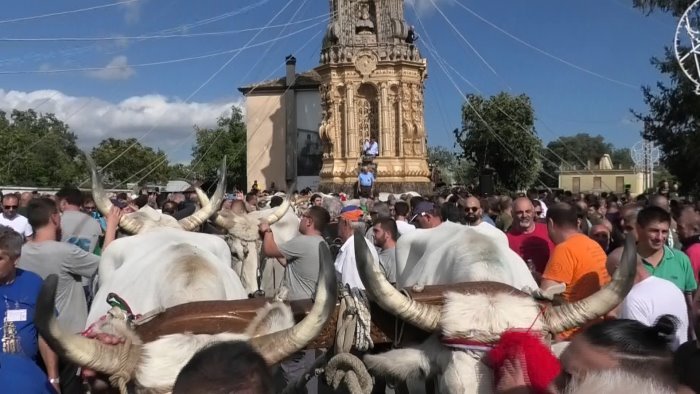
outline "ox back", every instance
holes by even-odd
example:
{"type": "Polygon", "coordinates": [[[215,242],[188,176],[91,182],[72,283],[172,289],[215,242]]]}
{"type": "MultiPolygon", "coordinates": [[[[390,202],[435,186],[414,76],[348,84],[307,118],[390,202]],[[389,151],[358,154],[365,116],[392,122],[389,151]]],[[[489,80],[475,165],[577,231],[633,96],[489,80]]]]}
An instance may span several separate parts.
{"type": "MultiPolygon", "coordinates": [[[[150,342],[161,336],[177,333],[190,332],[197,334],[215,334],[223,332],[243,332],[255,315],[256,311],[271,300],[258,298],[245,300],[193,302],[172,307],[143,323],[137,323],[136,331],[144,342],[150,342]]],[[[412,326],[407,323],[397,322],[397,318],[382,309],[372,301],[371,306],[372,321],[371,330],[372,341],[376,344],[395,344],[423,342],[430,334],[412,326]]],[[[442,305],[446,291],[467,294],[489,292],[506,292],[527,297],[528,295],[510,286],[495,282],[471,282],[458,284],[427,286],[420,293],[406,288],[408,296],[419,302],[436,305],[442,305]]],[[[336,305],[336,310],[327,322],[318,337],[307,345],[307,349],[328,348],[334,345],[339,305],[336,305]]],[[[301,320],[309,313],[313,300],[298,300],[289,302],[297,322],[301,320]]]]}

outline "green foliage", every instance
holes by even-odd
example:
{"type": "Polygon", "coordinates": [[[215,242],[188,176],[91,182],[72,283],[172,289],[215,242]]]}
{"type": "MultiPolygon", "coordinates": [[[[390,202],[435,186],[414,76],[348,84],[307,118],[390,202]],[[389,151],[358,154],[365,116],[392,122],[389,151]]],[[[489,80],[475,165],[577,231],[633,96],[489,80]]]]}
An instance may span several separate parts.
{"type": "Polygon", "coordinates": [[[541,178],[542,181],[549,186],[557,186],[557,181],[552,181],[551,177],[543,176],[543,174],[558,174],[560,165],[564,164],[564,167],[582,169],[591,161],[593,165],[597,165],[601,157],[605,154],[610,154],[614,167],[630,168],[634,165],[629,150],[624,148],[617,149],[610,143],[605,141],[604,137],[600,135],[592,136],[587,133],[580,133],[573,136],[563,136],[555,140],[548,143],[546,148],[541,152],[545,158],[541,178]]]}
{"type": "Polygon", "coordinates": [[[455,130],[455,136],[466,160],[473,164],[477,174],[487,167],[494,169],[497,175],[496,184],[500,189],[517,190],[525,189],[533,185],[542,166],[540,155],[542,144],[536,133],[534,126],[534,111],[529,97],[525,95],[513,96],[506,93],[501,93],[486,99],[479,95],[469,95],[462,109],[462,130],[455,130]]]}
{"type": "Polygon", "coordinates": [[[0,137],[3,142],[0,146],[0,155],[3,165],[0,171],[0,183],[7,185],[46,187],[58,187],[68,183],[76,183],[84,173],[83,160],[76,144],[77,139],[75,135],[69,131],[68,126],[51,114],[40,115],[31,109],[26,111],[13,110],[9,118],[5,112],[0,111],[0,137]]]}
{"type": "Polygon", "coordinates": [[[442,181],[449,185],[457,184],[462,185],[468,185],[472,182],[475,175],[472,164],[468,161],[459,157],[457,153],[444,147],[436,146],[438,147],[428,147],[428,160],[431,166],[438,169],[442,181]]]}
{"type": "Polygon", "coordinates": [[[216,180],[223,155],[227,155],[227,185],[229,189],[237,188],[244,191],[246,187],[246,127],[241,109],[233,105],[230,117],[223,116],[218,119],[216,128],[196,128],[196,143],[192,150],[192,156],[193,170],[198,178],[208,181],[216,180]]]}
{"type": "MultiPolygon", "coordinates": [[[[694,86],[683,74],[671,48],[666,47],[663,58],[652,58],[652,63],[670,83],[658,82],[654,90],[648,85],[642,88],[644,101],[648,107],[647,113],[633,111],[636,117],[644,123],[643,136],[658,145],[662,152],[662,163],[666,169],[678,179],[682,192],[695,193],[700,192],[700,125],[697,120],[700,116],[700,97],[694,93],[694,86]]],[[[644,10],[650,12],[656,9],[678,16],[690,5],[691,1],[650,0],[648,1],[635,1],[635,5],[644,10]]]]}
{"type": "Polygon", "coordinates": [[[165,183],[169,177],[169,172],[167,156],[163,151],[154,149],[143,145],[134,138],[122,139],[109,138],[100,142],[100,144],[92,150],[91,155],[99,168],[104,168],[103,173],[105,184],[113,186],[124,186],[128,183],[140,181],[141,184],[150,183],[165,183]]]}
{"type": "Polygon", "coordinates": [[[695,0],[633,0],[633,6],[640,9],[648,14],[656,10],[664,12],[671,12],[674,17],[680,17],[685,11],[695,0]]]}

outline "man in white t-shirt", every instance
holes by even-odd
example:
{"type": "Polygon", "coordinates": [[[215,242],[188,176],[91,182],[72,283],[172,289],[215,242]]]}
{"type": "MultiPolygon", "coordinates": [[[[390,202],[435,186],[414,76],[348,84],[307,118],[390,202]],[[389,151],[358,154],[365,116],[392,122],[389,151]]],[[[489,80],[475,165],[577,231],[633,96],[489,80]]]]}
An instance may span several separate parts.
{"type": "MultiPolygon", "coordinates": [[[[352,288],[365,289],[358,272],[355,255],[354,238],[354,233],[355,229],[359,229],[362,233],[366,233],[366,225],[362,220],[363,216],[363,212],[358,206],[349,206],[342,209],[338,222],[338,235],[344,243],[339,252],[334,263],[340,282],[348,285],[352,288]]],[[[371,253],[375,263],[379,263],[379,257],[376,248],[367,238],[363,237],[371,253]]]]}
{"type": "Polygon", "coordinates": [[[27,218],[18,214],[19,200],[15,194],[9,194],[2,197],[2,214],[0,217],[0,225],[8,226],[25,237],[25,239],[29,237],[33,234],[33,230],[29,224],[27,218]]]}
{"type": "Polygon", "coordinates": [[[620,306],[619,318],[636,320],[646,325],[653,326],[659,317],[666,314],[675,316],[680,321],[676,333],[676,337],[672,345],[672,351],[687,341],[688,331],[688,314],[684,295],[674,283],[651,275],[642,265],[638,264],[634,285],[620,306]]]}

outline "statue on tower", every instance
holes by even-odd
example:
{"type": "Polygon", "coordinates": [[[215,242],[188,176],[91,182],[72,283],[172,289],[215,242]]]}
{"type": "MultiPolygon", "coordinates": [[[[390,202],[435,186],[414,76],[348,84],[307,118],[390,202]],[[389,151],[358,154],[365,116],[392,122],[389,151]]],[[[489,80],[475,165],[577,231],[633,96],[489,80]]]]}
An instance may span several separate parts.
{"type": "Polygon", "coordinates": [[[356,25],[356,34],[360,35],[365,34],[374,34],[375,30],[373,21],[371,20],[370,9],[370,5],[368,1],[363,1],[358,4],[357,20],[356,25]]]}

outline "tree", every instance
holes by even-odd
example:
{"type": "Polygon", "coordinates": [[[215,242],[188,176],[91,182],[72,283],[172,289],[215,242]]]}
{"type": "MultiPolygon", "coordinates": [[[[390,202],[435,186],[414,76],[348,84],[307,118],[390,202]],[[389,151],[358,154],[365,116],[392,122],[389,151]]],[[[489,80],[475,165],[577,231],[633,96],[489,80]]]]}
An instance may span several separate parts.
{"type": "MultiPolygon", "coordinates": [[[[647,85],[642,88],[643,97],[648,109],[647,113],[632,111],[644,124],[643,137],[656,143],[662,151],[662,164],[679,180],[682,191],[694,193],[700,192],[700,125],[697,121],[700,117],[700,97],[694,93],[694,86],[684,75],[671,48],[666,47],[663,58],[652,58],[651,62],[669,82],[658,82],[655,89],[647,85]]],[[[634,6],[646,12],[657,10],[671,13],[676,17],[680,16],[692,2],[688,0],[634,0],[634,6]]]]}
{"type": "Polygon", "coordinates": [[[473,166],[466,160],[459,157],[457,153],[444,147],[436,146],[438,147],[428,147],[428,160],[432,168],[437,168],[441,178],[447,185],[459,184],[460,185],[467,185],[471,183],[474,177],[473,166]]]}
{"type": "Polygon", "coordinates": [[[600,135],[592,136],[587,133],[580,133],[573,136],[563,136],[555,140],[548,143],[546,148],[542,152],[544,158],[543,169],[541,174],[541,181],[545,182],[548,186],[553,186],[557,183],[551,183],[551,177],[542,176],[545,174],[559,174],[559,167],[563,164],[565,167],[583,169],[591,161],[593,165],[596,165],[604,154],[610,154],[613,164],[616,168],[619,166],[626,169],[630,168],[634,165],[629,150],[623,148],[617,149],[610,143],[605,141],[604,137],[600,135]]]}
{"type": "Polygon", "coordinates": [[[3,141],[0,145],[0,155],[3,164],[0,170],[0,183],[8,185],[47,187],[57,187],[69,183],[76,183],[85,173],[83,169],[83,159],[77,144],[77,137],[69,131],[69,127],[52,114],[41,115],[30,109],[25,111],[13,110],[9,118],[4,111],[0,111],[0,137],[3,141]]]}
{"type": "Polygon", "coordinates": [[[103,176],[106,184],[113,186],[124,186],[128,183],[135,182],[144,183],[165,183],[169,178],[169,167],[166,154],[162,151],[143,145],[135,138],[123,139],[109,138],[101,141],[92,151],[91,155],[98,167],[102,169],[103,176]]]}
{"type": "Polygon", "coordinates": [[[217,127],[213,129],[207,128],[200,128],[196,126],[196,142],[192,150],[192,169],[198,178],[208,181],[216,180],[223,156],[227,156],[227,188],[246,188],[246,126],[243,120],[243,115],[240,108],[233,106],[231,116],[222,116],[217,121],[217,127]]]}
{"type": "Polygon", "coordinates": [[[457,143],[462,149],[462,157],[472,163],[478,174],[488,168],[496,170],[496,186],[510,190],[519,190],[527,188],[534,183],[542,166],[540,152],[542,144],[536,133],[534,126],[534,111],[529,97],[525,95],[513,96],[506,93],[501,93],[486,99],[479,95],[469,94],[462,110],[462,130],[454,130],[457,143]]]}

